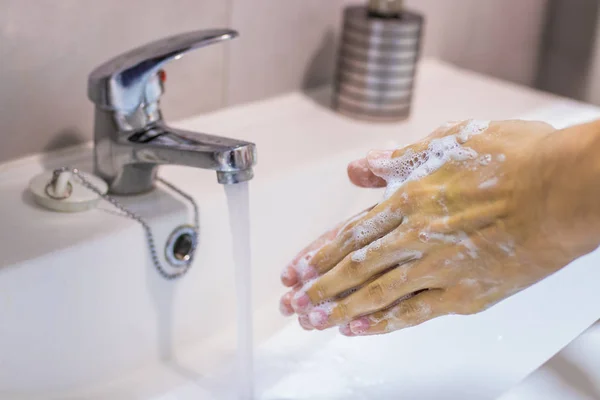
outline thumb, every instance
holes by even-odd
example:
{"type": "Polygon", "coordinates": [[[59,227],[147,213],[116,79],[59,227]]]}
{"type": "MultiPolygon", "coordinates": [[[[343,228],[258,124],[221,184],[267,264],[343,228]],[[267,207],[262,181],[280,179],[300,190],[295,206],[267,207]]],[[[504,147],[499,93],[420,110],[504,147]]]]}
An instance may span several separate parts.
{"type": "MultiPolygon", "coordinates": [[[[386,186],[386,181],[375,174],[379,171],[374,171],[367,158],[364,158],[351,162],[348,166],[347,170],[350,181],[357,186],[365,188],[378,188],[386,186]]],[[[391,151],[373,151],[369,153],[369,157],[373,157],[374,155],[378,158],[390,158],[393,152],[391,151]]]]}

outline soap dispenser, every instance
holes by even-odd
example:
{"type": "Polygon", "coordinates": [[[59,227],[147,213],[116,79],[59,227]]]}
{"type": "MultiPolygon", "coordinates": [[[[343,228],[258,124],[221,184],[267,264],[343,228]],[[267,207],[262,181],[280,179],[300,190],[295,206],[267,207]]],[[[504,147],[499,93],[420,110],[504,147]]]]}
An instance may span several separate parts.
{"type": "Polygon", "coordinates": [[[418,62],[423,31],[424,19],[421,15],[406,10],[402,0],[371,0],[365,5],[346,7],[344,11],[343,26],[334,85],[333,108],[340,113],[356,118],[377,121],[397,121],[407,118],[410,114],[414,81],[418,62]]]}

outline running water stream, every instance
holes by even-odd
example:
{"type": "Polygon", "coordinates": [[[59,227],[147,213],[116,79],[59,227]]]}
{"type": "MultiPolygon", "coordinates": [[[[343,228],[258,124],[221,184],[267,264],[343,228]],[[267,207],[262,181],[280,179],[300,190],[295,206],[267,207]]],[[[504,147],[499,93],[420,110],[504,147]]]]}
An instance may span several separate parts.
{"type": "Polygon", "coordinates": [[[232,237],[232,245],[235,270],[237,309],[237,382],[238,400],[253,400],[253,335],[252,312],[251,271],[250,231],[249,210],[249,201],[248,182],[238,183],[239,184],[224,185],[227,198],[229,211],[230,229],[232,237]]]}

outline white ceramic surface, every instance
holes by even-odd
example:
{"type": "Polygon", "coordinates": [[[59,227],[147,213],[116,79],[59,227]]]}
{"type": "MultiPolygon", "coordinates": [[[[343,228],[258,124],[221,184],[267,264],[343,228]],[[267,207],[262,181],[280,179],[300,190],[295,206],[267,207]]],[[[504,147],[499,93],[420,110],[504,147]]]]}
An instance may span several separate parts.
{"type": "Polygon", "coordinates": [[[600,321],[590,328],[540,368],[534,372],[521,383],[502,396],[499,400],[593,400],[600,399],[600,321]]]}
{"type": "MultiPolygon", "coordinates": [[[[517,117],[544,119],[561,126],[600,116],[597,109],[461,71],[436,62],[422,63],[412,118],[404,123],[379,125],[353,121],[322,107],[323,91],[311,97],[296,93],[182,122],[182,127],[256,141],[260,158],[251,187],[253,275],[257,352],[257,385],[262,399],[343,398],[493,399],[519,382],[590,326],[600,315],[598,252],[583,258],[546,280],[477,316],[440,318],[423,326],[381,337],[347,339],[333,332],[305,333],[278,314],[278,299],[283,290],[279,283],[279,270],[304,244],[331,225],[378,200],[382,193],[354,188],[345,177],[345,163],[372,148],[398,146],[418,139],[446,120],[463,118],[498,119],[517,117]]],[[[190,274],[178,282],[166,282],[153,270],[140,226],[113,213],[107,204],[86,213],[58,214],[37,208],[25,190],[30,178],[42,170],[68,164],[90,169],[91,156],[89,145],[50,155],[40,155],[0,166],[0,255],[0,399],[224,399],[234,384],[222,382],[234,351],[235,303],[226,204],[222,188],[216,184],[214,173],[178,167],[162,168],[161,175],[193,195],[200,204],[201,234],[199,252],[190,274]]],[[[161,188],[153,193],[122,200],[150,219],[160,244],[177,225],[189,221],[189,206],[161,188]]]]}

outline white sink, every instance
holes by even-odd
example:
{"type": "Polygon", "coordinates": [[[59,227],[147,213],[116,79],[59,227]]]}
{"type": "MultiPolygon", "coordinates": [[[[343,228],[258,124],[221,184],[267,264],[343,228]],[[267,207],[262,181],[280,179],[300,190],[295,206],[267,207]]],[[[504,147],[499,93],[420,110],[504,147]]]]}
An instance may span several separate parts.
{"type": "Polygon", "coordinates": [[[600,321],[590,328],[522,382],[500,398],[500,400],[561,400],[565,399],[574,400],[593,400],[600,399],[600,321]]]}
{"type": "MultiPolygon", "coordinates": [[[[278,298],[284,291],[279,282],[279,271],[304,244],[335,223],[378,200],[382,193],[352,187],[344,176],[347,162],[373,148],[408,144],[447,120],[464,118],[501,119],[520,116],[545,119],[562,126],[600,116],[600,110],[461,71],[430,60],[422,64],[412,119],[403,123],[379,125],[358,122],[336,115],[319,104],[321,93],[311,97],[298,93],[185,121],[180,126],[255,141],[260,158],[251,187],[253,271],[257,398],[264,399],[476,399],[497,398],[536,370],[600,317],[599,252],[583,258],[546,280],[477,316],[440,318],[419,327],[380,337],[344,338],[333,332],[306,332],[278,314],[278,298]]],[[[200,205],[201,238],[197,257],[190,273],[178,282],[167,282],[152,268],[141,228],[134,222],[112,214],[109,205],[81,214],[58,214],[36,208],[24,190],[29,179],[39,171],[68,164],[90,169],[91,149],[87,146],[50,155],[39,155],[0,166],[0,221],[0,322],[0,399],[227,399],[236,397],[228,369],[235,352],[235,294],[225,196],[213,173],[178,167],[162,167],[160,175],[193,195],[200,205]]],[[[189,221],[187,205],[163,189],[124,201],[150,219],[160,244],[177,225],[189,221]]]]}

